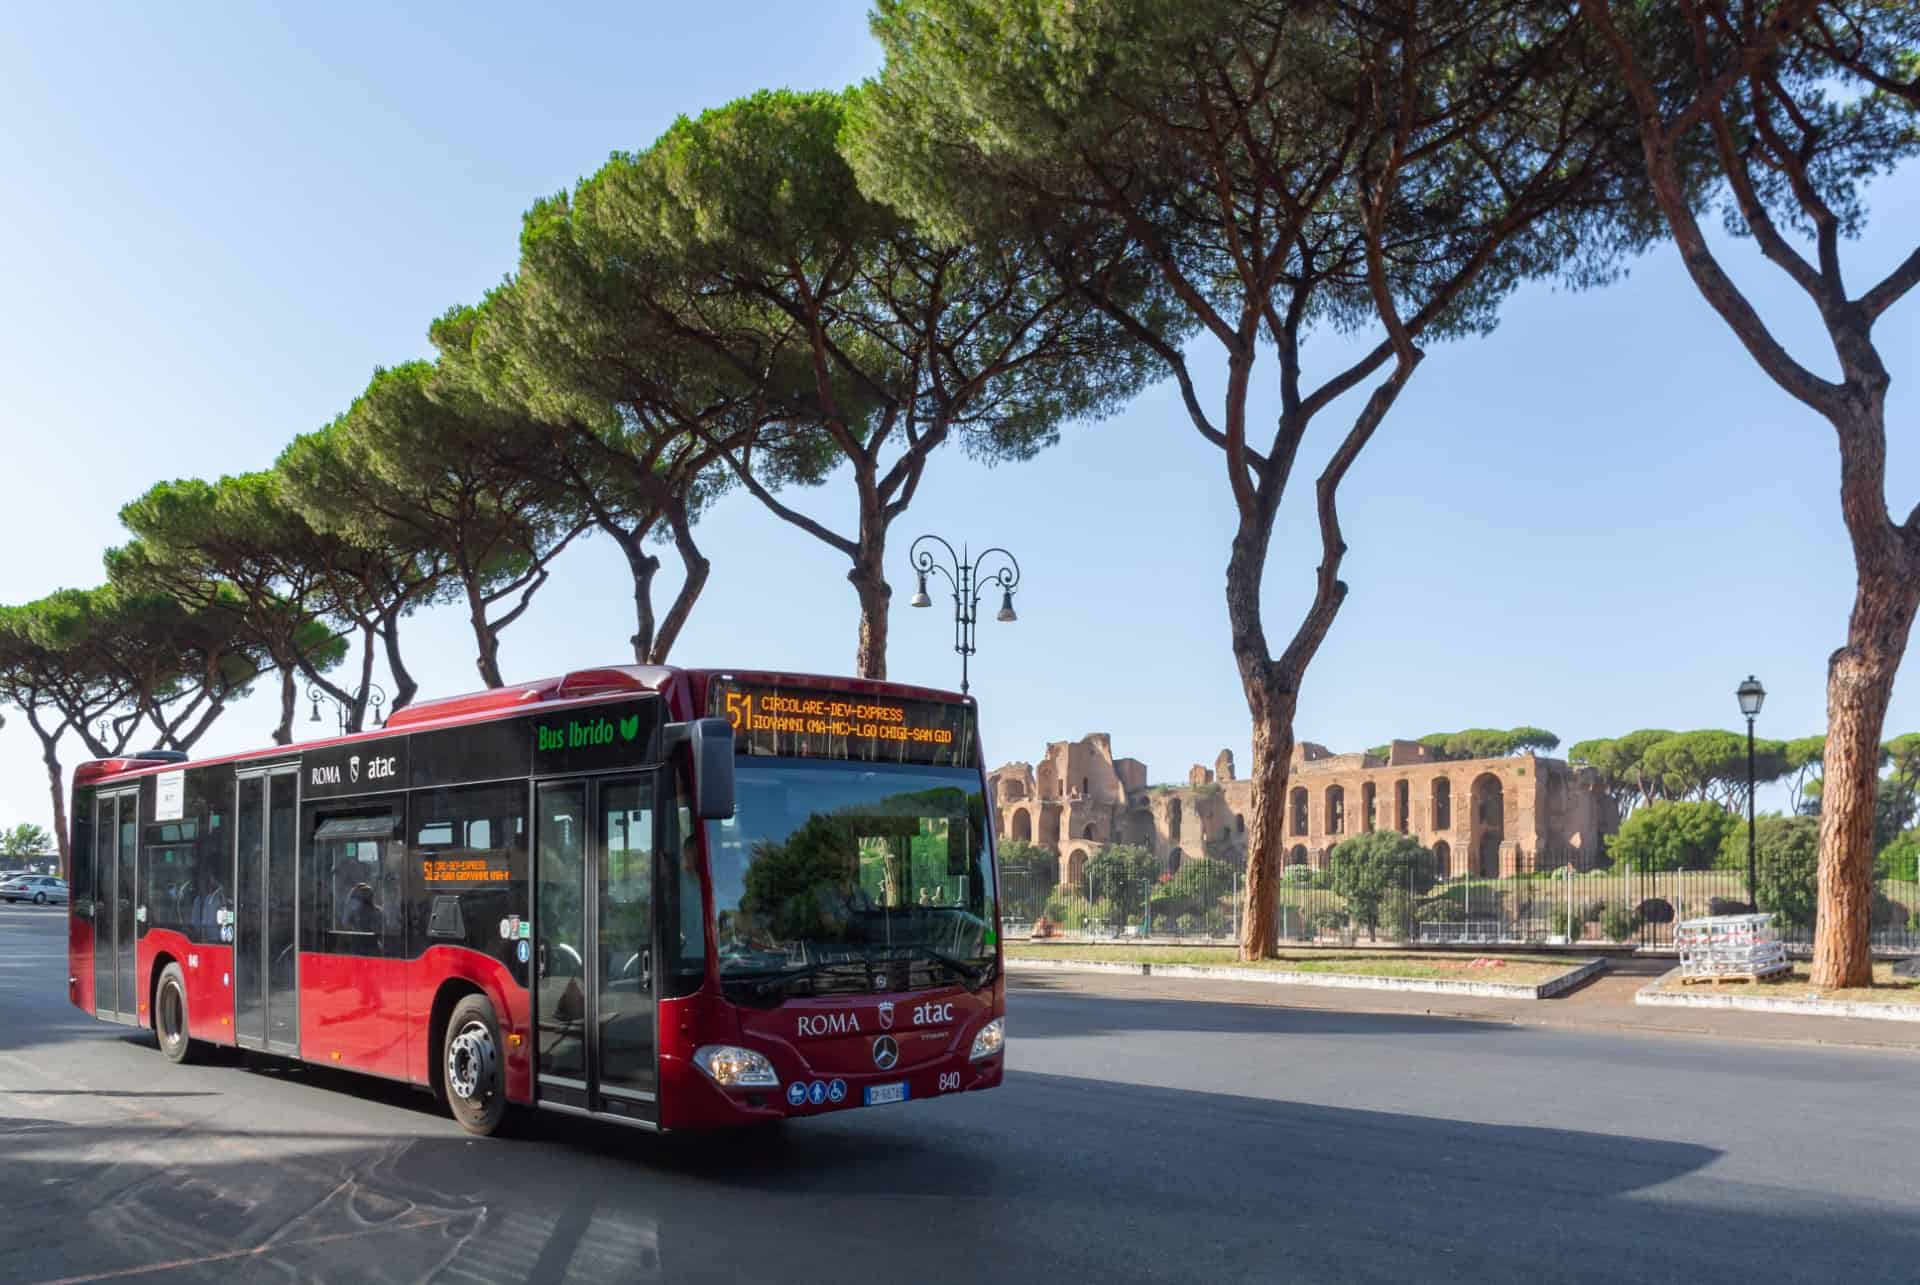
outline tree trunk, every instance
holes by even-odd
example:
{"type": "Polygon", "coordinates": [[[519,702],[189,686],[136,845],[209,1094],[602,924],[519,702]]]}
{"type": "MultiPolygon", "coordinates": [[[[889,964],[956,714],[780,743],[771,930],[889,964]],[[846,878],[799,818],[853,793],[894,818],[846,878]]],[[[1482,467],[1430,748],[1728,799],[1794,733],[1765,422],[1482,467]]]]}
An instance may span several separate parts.
{"type": "Polygon", "coordinates": [[[468,591],[470,622],[476,645],[476,666],[483,683],[488,688],[498,688],[505,685],[498,662],[500,644],[497,634],[487,618],[487,605],[470,581],[468,591]]]}
{"type": "Polygon", "coordinates": [[[692,537],[690,524],[684,510],[669,513],[668,518],[678,554],[683,564],[684,577],[682,585],[660,626],[647,659],[653,664],[665,664],[672,647],[690,615],[692,609],[709,578],[711,565],[692,537]]]}
{"type": "Polygon", "coordinates": [[[353,734],[364,730],[366,713],[372,692],[375,654],[375,633],[372,627],[362,624],[362,637],[360,678],[358,687],[353,695],[346,729],[353,734]]]}
{"type": "Polygon", "coordinates": [[[274,744],[289,745],[293,741],[292,727],[295,716],[297,692],[295,670],[291,665],[283,664],[279,666],[281,694],[281,718],[273,733],[274,744]]]}
{"type": "Polygon", "coordinates": [[[418,692],[418,685],[402,662],[398,634],[398,616],[394,615],[382,622],[380,630],[390,675],[394,681],[396,689],[393,701],[389,708],[389,712],[409,706],[418,692]]]}
{"type": "Polygon", "coordinates": [[[1275,505],[1263,494],[1252,511],[1243,515],[1227,566],[1226,591],[1231,640],[1251,720],[1252,748],[1250,816],[1248,822],[1247,880],[1240,948],[1241,959],[1254,960],[1276,957],[1279,945],[1278,897],[1283,865],[1287,784],[1293,745],[1293,721],[1297,697],[1269,656],[1261,611],[1260,595],[1275,505]]]}
{"type": "Polygon", "coordinates": [[[1247,879],[1239,957],[1248,961],[1276,957],[1279,945],[1278,896],[1283,863],[1285,803],[1293,741],[1294,699],[1281,688],[1268,665],[1265,674],[1244,683],[1252,719],[1251,814],[1248,819],[1247,879]]]}
{"type": "MultiPolygon", "coordinates": [[[[1863,987],[1872,984],[1870,940],[1873,887],[1873,833],[1880,739],[1892,689],[1920,599],[1920,583],[1904,574],[1895,557],[1893,566],[1863,566],[1850,619],[1847,644],[1833,654],[1829,661],[1828,718],[1822,793],[1819,885],[1812,985],[1822,988],[1863,987]]],[[[1866,563],[1867,551],[1856,549],[1856,556],[1866,563]]]]}
{"type": "Polygon", "coordinates": [[[656,621],[652,596],[652,586],[661,561],[644,550],[641,533],[622,531],[616,539],[629,564],[633,587],[636,630],[629,640],[636,663],[649,664],[653,652],[656,634],[656,621]]]}
{"type": "Polygon", "coordinates": [[[883,680],[887,677],[887,640],[889,604],[892,592],[881,567],[883,545],[858,559],[848,577],[857,592],[860,609],[860,619],[856,665],[858,677],[883,680]]]}
{"type": "Polygon", "coordinates": [[[72,860],[63,771],[59,761],[55,744],[52,740],[42,737],[43,759],[48,775],[59,864],[59,875],[72,886],[72,860]]]}

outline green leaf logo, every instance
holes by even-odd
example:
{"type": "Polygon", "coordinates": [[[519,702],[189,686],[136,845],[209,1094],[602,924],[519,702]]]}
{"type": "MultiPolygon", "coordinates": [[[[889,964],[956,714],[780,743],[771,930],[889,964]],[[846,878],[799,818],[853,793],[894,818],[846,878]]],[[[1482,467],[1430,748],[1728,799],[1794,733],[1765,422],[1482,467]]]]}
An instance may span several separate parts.
{"type": "Polygon", "coordinates": [[[635,739],[638,732],[640,720],[638,714],[619,720],[619,730],[621,737],[624,741],[631,741],[635,739]]]}

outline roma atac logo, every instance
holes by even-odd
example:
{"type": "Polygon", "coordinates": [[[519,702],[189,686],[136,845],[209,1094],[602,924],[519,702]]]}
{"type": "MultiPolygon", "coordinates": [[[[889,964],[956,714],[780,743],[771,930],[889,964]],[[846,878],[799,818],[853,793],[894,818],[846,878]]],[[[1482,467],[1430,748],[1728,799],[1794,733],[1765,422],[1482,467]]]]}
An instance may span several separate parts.
{"type": "Polygon", "coordinates": [[[894,1004],[889,1001],[878,1004],[878,1024],[881,1030],[890,1030],[893,1024],[894,1016],[894,1004]]]}

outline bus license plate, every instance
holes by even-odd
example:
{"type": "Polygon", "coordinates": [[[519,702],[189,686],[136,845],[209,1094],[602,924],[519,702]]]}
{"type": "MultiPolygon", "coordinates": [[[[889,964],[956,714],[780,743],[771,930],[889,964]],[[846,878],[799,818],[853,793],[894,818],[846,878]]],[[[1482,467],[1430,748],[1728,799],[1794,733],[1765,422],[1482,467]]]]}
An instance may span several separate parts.
{"type": "Polygon", "coordinates": [[[905,1082],[887,1084],[873,1085],[864,1088],[864,1101],[867,1106],[890,1104],[906,1101],[909,1095],[909,1085],[905,1082]]]}

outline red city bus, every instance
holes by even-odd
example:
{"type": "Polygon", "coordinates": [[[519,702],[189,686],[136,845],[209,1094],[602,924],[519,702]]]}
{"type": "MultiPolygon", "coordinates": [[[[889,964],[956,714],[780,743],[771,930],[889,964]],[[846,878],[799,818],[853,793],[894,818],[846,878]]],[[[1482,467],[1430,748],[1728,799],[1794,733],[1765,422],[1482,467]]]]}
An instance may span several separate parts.
{"type": "Polygon", "coordinates": [[[162,1052],[181,1062],[200,1044],[231,1045],[410,1082],[438,1094],[469,1132],[493,1133],[513,1103],[664,1130],[725,1127],[995,1087],[1003,1079],[1004,986],[989,808],[972,699],[894,684],[786,674],[614,666],[407,707],[376,732],[193,763],[163,751],[86,763],[74,773],[69,998],[100,1019],[154,1028],[162,1052]]]}

